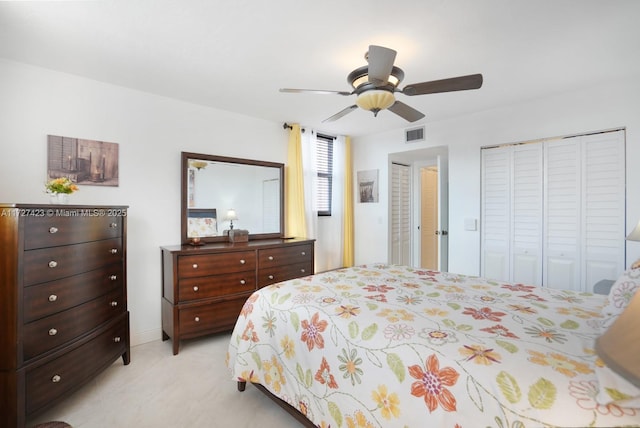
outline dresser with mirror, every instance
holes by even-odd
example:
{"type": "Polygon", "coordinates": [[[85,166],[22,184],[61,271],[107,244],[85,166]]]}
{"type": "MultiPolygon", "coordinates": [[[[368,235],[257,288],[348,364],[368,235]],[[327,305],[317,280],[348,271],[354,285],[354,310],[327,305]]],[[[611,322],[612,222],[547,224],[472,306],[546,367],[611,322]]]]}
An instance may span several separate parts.
{"type": "Polygon", "coordinates": [[[284,164],[264,161],[182,152],[181,159],[181,244],[162,247],[162,320],[163,340],[172,339],[173,355],[178,354],[181,340],[231,330],[247,298],[257,289],[277,282],[314,274],[314,240],[284,236],[284,164]]]}

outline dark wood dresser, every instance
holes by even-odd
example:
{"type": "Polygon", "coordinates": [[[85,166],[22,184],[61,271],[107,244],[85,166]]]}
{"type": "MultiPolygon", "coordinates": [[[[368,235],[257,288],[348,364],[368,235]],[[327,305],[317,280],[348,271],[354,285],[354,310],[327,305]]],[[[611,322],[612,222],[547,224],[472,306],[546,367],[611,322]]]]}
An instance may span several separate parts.
{"type": "Polygon", "coordinates": [[[126,365],[130,360],[129,323],[126,287],[126,206],[0,204],[0,298],[0,427],[24,427],[27,418],[57,403],[121,357],[126,365]]]}
{"type": "Polygon", "coordinates": [[[206,244],[202,246],[181,245],[162,247],[163,288],[162,313],[163,340],[173,339],[173,355],[178,354],[180,340],[233,329],[236,320],[246,299],[257,289],[277,282],[313,274],[314,270],[314,241],[303,239],[267,239],[232,244],[227,242],[206,244]]]}

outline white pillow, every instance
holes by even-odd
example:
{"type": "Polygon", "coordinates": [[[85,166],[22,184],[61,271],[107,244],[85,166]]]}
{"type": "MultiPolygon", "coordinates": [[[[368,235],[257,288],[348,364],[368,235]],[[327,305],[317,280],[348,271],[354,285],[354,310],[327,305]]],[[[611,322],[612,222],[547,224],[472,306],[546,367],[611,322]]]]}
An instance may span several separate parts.
{"type": "Polygon", "coordinates": [[[612,325],[615,320],[624,310],[640,287],[640,269],[628,269],[619,277],[613,285],[607,297],[607,302],[602,310],[603,320],[601,328],[602,334],[612,325]]]}
{"type": "MultiPolygon", "coordinates": [[[[598,380],[598,394],[596,398],[597,402],[604,405],[615,404],[623,407],[640,408],[640,388],[633,385],[622,377],[606,366],[602,360],[598,359],[595,369],[598,380]]],[[[629,269],[620,276],[613,285],[607,297],[607,302],[602,311],[603,319],[601,326],[601,331],[603,335],[628,305],[636,293],[640,288],[640,269],[629,269]]]]}

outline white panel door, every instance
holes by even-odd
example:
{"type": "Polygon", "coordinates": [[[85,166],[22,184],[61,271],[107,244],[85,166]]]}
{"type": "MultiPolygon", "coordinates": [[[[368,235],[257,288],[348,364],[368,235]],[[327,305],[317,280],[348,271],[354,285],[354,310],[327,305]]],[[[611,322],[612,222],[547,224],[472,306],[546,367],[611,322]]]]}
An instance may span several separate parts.
{"type": "Polygon", "coordinates": [[[581,228],[582,208],[581,161],[579,141],[575,139],[562,139],[545,142],[544,153],[545,176],[544,185],[544,209],[545,213],[544,234],[543,282],[546,287],[564,289],[581,290],[581,228]]]}
{"type": "Polygon", "coordinates": [[[511,225],[511,162],[512,146],[485,149],[481,150],[481,199],[482,203],[481,210],[481,276],[498,280],[510,281],[511,225]]]}
{"type": "Polygon", "coordinates": [[[542,238],[543,216],[543,148],[542,144],[524,144],[513,147],[512,188],[511,271],[511,282],[542,286],[542,238]]]}

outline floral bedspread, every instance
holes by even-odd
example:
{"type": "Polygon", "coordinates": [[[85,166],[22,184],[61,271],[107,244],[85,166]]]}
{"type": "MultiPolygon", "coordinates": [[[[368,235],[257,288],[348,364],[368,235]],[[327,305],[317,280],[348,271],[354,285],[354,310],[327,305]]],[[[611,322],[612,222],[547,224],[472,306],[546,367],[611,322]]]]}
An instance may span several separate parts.
{"type": "Polygon", "coordinates": [[[398,266],[375,264],[334,271],[272,285],[256,292],[245,303],[230,340],[227,362],[233,379],[259,383],[321,427],[499,427],[537,427],[640,426],[640,410],[599,404],[595,401],[598,385],[593,368],[597,358],[593,349],[605,296],[497,282],[479,278],[398,266]]]}

